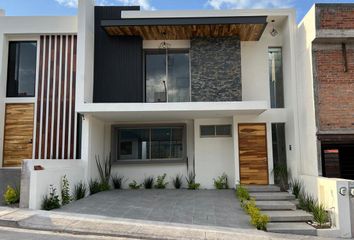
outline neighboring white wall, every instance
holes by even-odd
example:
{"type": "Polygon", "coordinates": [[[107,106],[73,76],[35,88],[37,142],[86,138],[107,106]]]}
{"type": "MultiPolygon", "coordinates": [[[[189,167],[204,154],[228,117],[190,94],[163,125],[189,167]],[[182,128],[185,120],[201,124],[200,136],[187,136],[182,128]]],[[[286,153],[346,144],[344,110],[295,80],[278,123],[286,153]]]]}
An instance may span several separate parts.
{"type": "Polygon", "coordinates": [[[194,124],[195,146],[195,168],[196,182],[201,183],[201,188],[205,188],[210,189],[214,188],[213,179],[218,177],[225,173],[228,175],[229,181],[229,186],[234,188],[235,184],[235,169],[233,137],[200,137],[200,125],[232,124],[232,118],[220,118],[218,119],[196,119],[194,124]]]}
{"type": "Polygon", "coordinates": [[[84,166],[83,161],[79,160],[25,160],[23,166],[23,171],[27,173],[26,181],[21,180],[21,187],[28,187],[29,196],[28,201],[28,207],[31,209],[40,209],[43,197],[49,194],[49,189],[51,184],[56,188],[56,192],[60,197],[62,179],[65,174],[69,182],[71,194],[73,193],[73,189],[74,185],[84,180],[84,166]],[[44,170],[34,170],[34,165],[38,165],[43,166],[44,170]]]}
{"type": "Polygon", "coordinates": [[[350,216],[352,207],[351,204],[353,197],[351,197],[349,192],[350,186],[354,186],[354,181],[332,178],[328,178],[305,175],[301,175],[300,178],[304,184],[304,190],[316,198],[318,202],[324,204],[325,208],[330,212],[331,219],[333,226],[330,230],[319,230],[318,235],[325,237],[334,237],[349,238],[353,237],[352,232],[352,226],[354,223],[350,216]],[[339,192],[339,188],[346,188],[347,191],[344,197],[339,192]]]}
{"type": "Polygon", "coordinates": [[[76,104],[78,110],[79,106],[85,103],[85,102],[90,103],[93,101],[93,83],[94,61],[94,0],[79,0],[78,7],[78,24],[77,65],[76,104]]]}
{"type": "Polygon", "coordinates": [[[316,123],[314,96],[313,77],[312,52],[312,42],[316,36],[316,30],[315,9],[314,5],[298,26],[297,37],[297,76],[298,108],[299,129],[300,147],[301,148],[300,155],[300,166],[299,170],[301,174],[316,176],[319,174],[318,157],[318,153],[316,133],[317,132],[316,123]]]}

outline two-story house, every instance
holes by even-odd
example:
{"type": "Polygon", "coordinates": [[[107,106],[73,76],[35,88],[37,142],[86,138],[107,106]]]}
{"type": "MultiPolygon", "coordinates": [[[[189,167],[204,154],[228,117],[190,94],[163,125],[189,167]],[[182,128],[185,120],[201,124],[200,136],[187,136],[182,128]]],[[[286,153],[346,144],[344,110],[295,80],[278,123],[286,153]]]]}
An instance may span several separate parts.
{"type": "Polygon", "coordinates": [[[202,188],[213,188],[213,179],[226,172],[233,187],[239,182],[243,184],[274,184],[272,169],[275,163],[287,164],[295,172],[298,154],[297,143],[296,102],[295,57],[294,53],[295,15],[294,10],[237,10],[215,11],[140,11],[138,7],[95,7],[87,2],[79,9],[78,22],[76,101],[76,112],[80,113],[81,158],[87,163],[87,176],[97,175],[95,157],[111,156],[113,163],[113,172],[139,182],[148,176],[155,176],[166,173],[169,178],[179,174],[186,176],[193,172],[202,188]]]}

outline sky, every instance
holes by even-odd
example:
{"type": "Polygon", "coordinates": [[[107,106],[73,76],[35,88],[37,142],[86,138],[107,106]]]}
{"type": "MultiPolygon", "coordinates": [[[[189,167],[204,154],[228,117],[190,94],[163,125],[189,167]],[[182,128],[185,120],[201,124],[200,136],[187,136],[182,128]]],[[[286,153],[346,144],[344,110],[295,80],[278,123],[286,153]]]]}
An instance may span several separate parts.
{"type": "MultiPolygon", "coordinates": [[[[297,14],[297,20],[300,21],[314,3],[318,2],[325,3],[354,3],[354,0],[323,0],[319,1],[311,0],[96,0],[96,5],[140,5],[142,9],[147,10],[190,10],[213,9],[232,9],[255,8],[296,8],[297,14]]],[[[49,16],[76,15],[77,7],[77,0],[0,0],[0,9],[5,9],[6,15],[11,16],[31,16],[35,15],[44,16],[49,16]]]]}

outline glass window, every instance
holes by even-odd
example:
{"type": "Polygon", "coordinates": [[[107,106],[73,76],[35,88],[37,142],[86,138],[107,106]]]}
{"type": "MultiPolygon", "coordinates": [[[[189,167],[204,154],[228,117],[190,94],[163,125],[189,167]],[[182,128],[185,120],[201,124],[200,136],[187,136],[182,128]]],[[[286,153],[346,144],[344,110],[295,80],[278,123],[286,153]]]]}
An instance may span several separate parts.
{"type": "Polygon", "coordinates": [[[231,125],[204,125],[200,126],[200,136],[203,137],[227,137],[232,136],[231,129],[231,125]]]}
{"type": "MultiPolygon", "coordinates": [[[[281,167],[285,166],[287,169],[286,150],[285,127],[285,123],[272,123],[272,141],[273,157],[273,161],[274,167],[281,167]]],[[[281,179],[275,179],[276,184],[280,184],[281,179]]]]}
{"type": "Polygon", "coordinates": [[[124,160],[135,159],[133,160],[140,159],[149,159],[150,157],[149,151],[150,147],[149,146],[150,140],[149,133],[149,129],[120,129],[119,132],[119,157],[118,159],[124,160]]]}
{"type": "Polygon", "coordinates": [[[269,48],[269,73],[270,89],[270,93],[271,107],[274,108],[283,108],[284,106],[284,99],[283,80],[283,76],[282,55],[282,49],[280,48],[269,48]]]}
{"type": "Polygon", "coordinates": [[[216,136],[231,136],[231,125],[216,125],[216,136]]]}
{"type": "Polygon", "coordinates": [[[146,160],[153,159],[151,160],[166,159],[184,159],[184,127],[179,127],[158,127],[136,128],[119,128],[113,132],[118,133],[117,154],[117,160],[146,160]]]}
{"type": "Polygon", "coordinates": [[[145,67],[146,89],[146,102],[185,102],[190,101],[190,82],[189,59],[189,52],[183,52],[169,51],[162,50],[164,51],[159,51],[147,52],[145,56],[145,67]]]}
{"type": "Polygon", "coordinates": [[[35,93],[36,64],[37,45],[36,42],[27,41],[25,42],[10,42],[9,45],[8,66],[7,79],[7,97],[34,97],[35,93]]]}

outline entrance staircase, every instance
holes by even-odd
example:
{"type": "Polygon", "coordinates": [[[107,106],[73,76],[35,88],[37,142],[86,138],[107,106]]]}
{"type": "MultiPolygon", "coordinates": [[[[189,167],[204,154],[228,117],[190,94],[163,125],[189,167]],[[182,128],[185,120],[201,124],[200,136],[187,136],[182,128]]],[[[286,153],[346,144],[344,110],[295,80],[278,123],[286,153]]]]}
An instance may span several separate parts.
{"type": "Polygon", "coordinates": [[[250,194],[251,198],[255,198],[257,207],[261,210],[262,213],[268,215],[270,219],[267,225],[267,231],[269,232],[306,235],[317,235],[316,229],[311,226],[307,224],[307,222],[313,220],[313,216],[305,211],[297,209],[296,204],[295,196],[286,192],[281,192],[279,187],[275,185],[267,185],[263,186],[255,185],[249,185],[245,186],[248,190],[250,194]]]}

